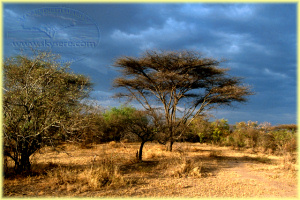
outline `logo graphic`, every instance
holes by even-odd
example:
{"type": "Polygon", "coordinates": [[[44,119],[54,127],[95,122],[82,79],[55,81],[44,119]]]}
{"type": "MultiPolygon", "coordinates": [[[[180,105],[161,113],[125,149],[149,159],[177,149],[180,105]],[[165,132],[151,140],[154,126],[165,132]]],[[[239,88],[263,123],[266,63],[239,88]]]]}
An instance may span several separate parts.
{"type": "Polygon", "coordinates": [[[49,51],[61,55],[61,62],[74,62],[83,59],[85,55],[89,55],[95,52],[95,48],[99,45],[100,39],[100,32],[96,23],[87,15],[80,11],[74,9],[62,7],[46,7],[32,10],[24,14],[18,21],[17,26],[14,26],[14,30],[7,30],[5,33],[5,38],[14,50],[24,50],[35,49],[49,51]]]}

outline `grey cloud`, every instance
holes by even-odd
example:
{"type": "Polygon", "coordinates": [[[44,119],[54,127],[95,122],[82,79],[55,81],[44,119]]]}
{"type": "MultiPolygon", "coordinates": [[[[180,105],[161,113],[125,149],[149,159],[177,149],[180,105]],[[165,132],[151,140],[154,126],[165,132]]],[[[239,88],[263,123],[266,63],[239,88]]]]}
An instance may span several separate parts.
{"type": "MultiPolygon", "coordinates": [[[[71,66],[76,72],[90,75],[95,85],[95,90],[106,92],[110,91],[112,80],[119,74],[112,66],[114,59],[122,55],[139,56],[142,51],[149,48],[172,50],[185,49],[191,49],[203,52],[207,56],[229,59],[222,66],[231,68],[230,75],[245,77],[244,82],[253,86],[253,90],[258,94],[251,97],[248,104],[239,106],[234,110],[220,110],[218,116],[238,121],[247,119],[264,121],[272,120],[272,123],[288,122],[295,123],[296,95],[296,15],[297,4],[214,4],[192,3],[194,4],[47,4],[4,4],[4,30],[9,28],[11,21],[7,16],[16,17],[36,8],[51,6],[63,6],[82,11],[97,23],[100,30],[100,42],[97,48],[85,54],[84,59],[75,63],[71,66]]],[[[61,37],[67,37],[79,31],[75,28],[60,32],[61,37]]],[[[5,49],[11,49],[6,42],[5,49]]]]}

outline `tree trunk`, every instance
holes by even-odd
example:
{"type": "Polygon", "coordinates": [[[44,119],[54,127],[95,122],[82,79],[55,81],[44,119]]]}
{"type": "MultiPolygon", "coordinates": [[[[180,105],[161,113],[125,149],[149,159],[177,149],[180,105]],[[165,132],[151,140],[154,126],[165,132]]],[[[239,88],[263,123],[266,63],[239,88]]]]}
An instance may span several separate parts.
{"type": "Polygon", "coordinates": [[[170,135],[169,136],[169,140],[170,142],[168,147],[167,145],[167,151],[173,152],[172,151],[172,146],[174,142],[173,139],[173,128],[171,125],[169,128],[170,135]]]}
{"type": "Polygon", "coordinates": [[[172,152],[172,146],[174,142],[173,139],[171,139],[169,144],[168,151],[172,152]]]}
{"type": "Polygon", "coordinates": [[[141,145],[140,146],[138,157],[139,161],[142,161],[142,153],[143,147],[146,142],[147,141],[142,141],[141,145]]]}
{"type": "Polygon", "coordinates": [[[30,160],[29,157],[31,156],[26,153],[22,153],[21,156],[20,160],[17,162],[15,164],[16,173],[20,174],[20,173],[30,170],[31,166],[30,160]]]}

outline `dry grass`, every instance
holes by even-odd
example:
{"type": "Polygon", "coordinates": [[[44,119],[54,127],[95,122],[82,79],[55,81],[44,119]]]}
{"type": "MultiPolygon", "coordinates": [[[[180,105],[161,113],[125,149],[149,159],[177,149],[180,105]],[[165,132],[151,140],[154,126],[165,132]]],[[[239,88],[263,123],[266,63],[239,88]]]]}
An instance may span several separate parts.
{"type": "MultiPolygon", "coordinates": [[[[164,145],[153,143],[145,143],[144,150],[143,162],[137,162],[135,155],[140,143],[111,143],[106,144],[92,145],[88,148],[82,148],[76,145],[62,145],[60,153],[50,148],[45,148],[31,158],[32,164],[32,173],[25,177],[12,175],[4,179],[4,196],[11,196],[15,197],[28,196],[51,197],[55,196],[84,197],[173,197],[295,197],[297,189],[296,184],[297,177],[296,155],[276,156],[259,153],[234,151],[228,147],[220,147],[202,144],[184,143],[174,143],[174,152],[167,152],[164,145]]],[[[8,168],[13,164],[9,161],[8,168]]]]}
{"type": "Polygon", "coordinates": [[[119,148],[121,146],[120,143],[114,142],[116,141],[112,141],[108,143],[109,147],[114,148],[119,148]]]}
{"type": "Polygon", "coordinates": [[[204,172],[203,173],[202,167],[203,163],[201,162],[195,162],[194,160],[186,158],[180,159],[180,163],[179,161],[176,165],[174,165],[173,169],[170,169],[167,173],[167,174],[172,176],[173,177],[181,178],[184,177],[201,177],[204,172]]]}
{"type": "Polygon", "coordinates": [[[222,156],[222,151],[220,150],[211,150],[209,154],[209,157],[216,158],[218,158],[222,156]]]}

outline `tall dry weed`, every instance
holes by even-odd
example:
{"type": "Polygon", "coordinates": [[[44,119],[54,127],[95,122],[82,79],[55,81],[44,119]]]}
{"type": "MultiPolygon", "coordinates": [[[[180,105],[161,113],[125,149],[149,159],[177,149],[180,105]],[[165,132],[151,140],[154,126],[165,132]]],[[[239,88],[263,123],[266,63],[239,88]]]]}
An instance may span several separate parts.
{"type": "Polygon", "coordinates": [[[222,157],[222,151],[220,150],[211,150],[209,154],[209,157],[216,158],[222,157]]]}
{"type": "Polygon", "coordinates": [[[106,158],[102,160],[101,160],[99,164],[94,165],[88,173],[87,174],[91,177],[87,177],[89,178],[89,184],[91,187],[95,189],[100,188],[105,186],[118,185],[123,185],[125,182],[123,176],[120,174],[119,169],[112,159],[106,158]]]}
{"type": "Polygon", "coordinates": [[[173,168],[169,169],[167,173],[171,176],[174,177],[178,178],[187,177],[202,177],[203,173],[203,166],[202,162],[196,162],[191,159],[184,157],[184,158],[180,160],[177,164],[178,165],[173,166],[173,168]]]}
{"type": "Polygon", "coordinates": [[[155,145],[155,146],[149,149],[145,149],[144,158],[147,159],[162,158],[167,156],[167,151],[166,153],[165,147],[164,147],[161,145],[155,145]]]}
{"type": "Polygon", "coordinates": [[[119,148],[121,146],[120,143],[114,142],[116,141],[112,141],[108,143],[108,147],[113,148],[119,148]]]}
{"type": "Polygon", "coordinates": [[[49,183],[53,189],[56,188],[60,190],[62,190],[66,189],[68,185],[72,184],[73,185],[83,184],[82,180],[80,180],[78,175],[79,173],[79,171],[75,169],[71,169],[70,167],[64,167],[58,166],[60,167],[52,169],[48,171],[47,172],[47,176],[49,180],[49,183]]]}
{"type": "Polygon", "coordinates": [[[60,191],[67,191],[69,192],[74,190],[78,193],[86,191],[91,189],[91,191],[100,189],[104,187],[113,187],[111,186],[119,187],[132,184],[132,180],[126,179],[123,176],[120,172],[115,162],[110,158],[105,158],[101,160],[92,164],[83,169],[73,169],[69,167],[64,167],[60,166],[47,171],[47,176],[52,186],[50,187],[53,189],[57,189],[60,191]]]}
{"type": "Polygon", "coordinates": [[[293,171],[297,171],[297,156],[296,154],[288,153],[283,157],[282,166],[282,167],[284,170],[293,171]]]}

